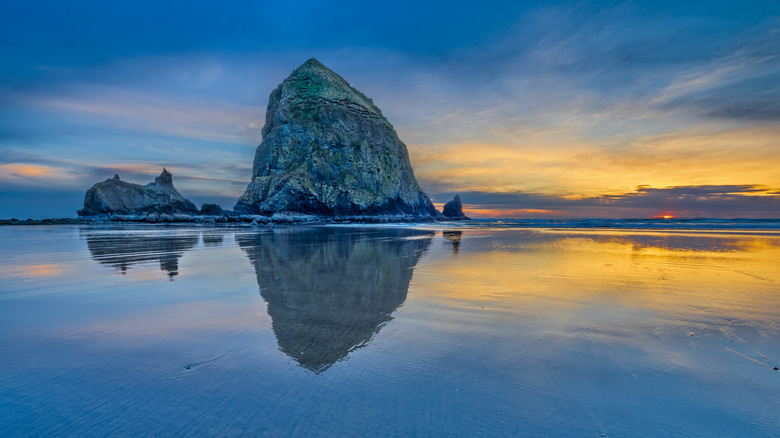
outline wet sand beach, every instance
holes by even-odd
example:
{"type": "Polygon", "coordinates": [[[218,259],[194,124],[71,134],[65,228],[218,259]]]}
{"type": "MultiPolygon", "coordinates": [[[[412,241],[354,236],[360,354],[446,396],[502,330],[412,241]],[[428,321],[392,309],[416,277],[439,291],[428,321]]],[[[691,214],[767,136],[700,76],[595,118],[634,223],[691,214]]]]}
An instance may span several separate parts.
{"type": "Polygon", "coordinates": [[[479,225],[261,227],[43,226],[0,227],[0,428],[5,436],[597,436],[776,436],[780,421],[780,231],[724,228],[699,230],[492,227],[479,225]]]}

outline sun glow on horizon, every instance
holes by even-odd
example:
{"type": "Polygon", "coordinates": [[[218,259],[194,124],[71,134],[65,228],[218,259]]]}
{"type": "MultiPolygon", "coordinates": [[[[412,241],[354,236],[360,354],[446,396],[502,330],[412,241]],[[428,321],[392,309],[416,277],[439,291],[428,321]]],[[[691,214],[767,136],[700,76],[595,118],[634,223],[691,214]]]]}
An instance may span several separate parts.
{"type": "Polygon", "coordinates": [[[772,196],[780,181],[773,167],[765,164],[773,158],[780,130],[767,126],[716,128],[707,123],[662,134],[628,137],[617,143],[612,139],[590,136],[565,135],[568,131],[564,125],[559,131],[530,133],[519,142],[516,137],[488,139],[484,141],[409,145],[411,159],[417,177],[432,182],[453,192],[477,191],[503,193],[529,192],[553,195],[571,199],[624,194],[635,191],[638,186],[657,188],[704,185],[732,185],[761,184],[773,189],[766,196],[772,196]]]}

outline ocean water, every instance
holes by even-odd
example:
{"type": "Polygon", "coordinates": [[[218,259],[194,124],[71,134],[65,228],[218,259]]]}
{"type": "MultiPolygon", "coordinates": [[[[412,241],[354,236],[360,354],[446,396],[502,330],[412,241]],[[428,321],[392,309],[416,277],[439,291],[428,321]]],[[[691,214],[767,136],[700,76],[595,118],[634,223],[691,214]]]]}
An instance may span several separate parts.
{"type": "Polygon", "coordinates": [[[0,436],[465,436],[730,436],[780,436],[780,228],[777,221],[513,221],[411,226],[225,227],[161,226],[0,226],[0,436]]]}

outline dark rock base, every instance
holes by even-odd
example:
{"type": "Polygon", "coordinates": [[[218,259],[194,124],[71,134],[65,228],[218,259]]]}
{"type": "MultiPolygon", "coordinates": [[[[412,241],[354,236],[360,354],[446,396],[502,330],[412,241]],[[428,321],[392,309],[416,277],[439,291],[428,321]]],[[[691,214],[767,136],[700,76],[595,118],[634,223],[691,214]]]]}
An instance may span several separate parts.
{"type": "Polygon", "coordinates": [[[401,215],[394,215],[362,216],[358,215],[348,216],[331,216],[327,217],[291,212],[270,215],[236,214],[218,216],[173,214],[125,215],[97,216],[86,216],[75,218],[29,219],[20,220],[15,218],[11,219],[0,219],[0,225],[87,225],[121,223],[141,223],[154,224],[177,223],[210,224],[280,225],[301,224],[317,225],[322,224],[362,224],[397,223],[429,223],[437,221],[429,216],[401,215]]]}

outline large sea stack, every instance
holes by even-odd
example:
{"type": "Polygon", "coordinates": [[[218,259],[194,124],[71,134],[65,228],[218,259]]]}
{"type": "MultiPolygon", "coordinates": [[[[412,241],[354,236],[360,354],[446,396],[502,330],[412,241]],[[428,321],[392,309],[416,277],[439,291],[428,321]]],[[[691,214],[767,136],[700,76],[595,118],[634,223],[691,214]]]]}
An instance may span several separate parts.
{"type": "Polygon", "coordinates": [[[93,185],[86,193],[83,209],[78,211],[79,216],[86,216],[116,214],[124,215],[156,213],[173,214],[198,214],[198,209],[191,201],[185,198],[174,188],[171,173],[164,169],[154,182],[142,185],[121,181],[118,175],[93,185]]]}
{"type": "Polygon", "coordinates": [[[235,212],[269,215],[279,212],[296,212],[327,217],[346,216],[404,216],[419,219],[433,219],[440,215],[418,184],[410,164],[406,146],[401,142],[392,126],[370,99],[351,86],[341,77],[315,59],[310,59],[299,67],[270,94],[265,125],[262,130],[263,140],[256,150],[251,181],[235,207],[235,212]]]}

